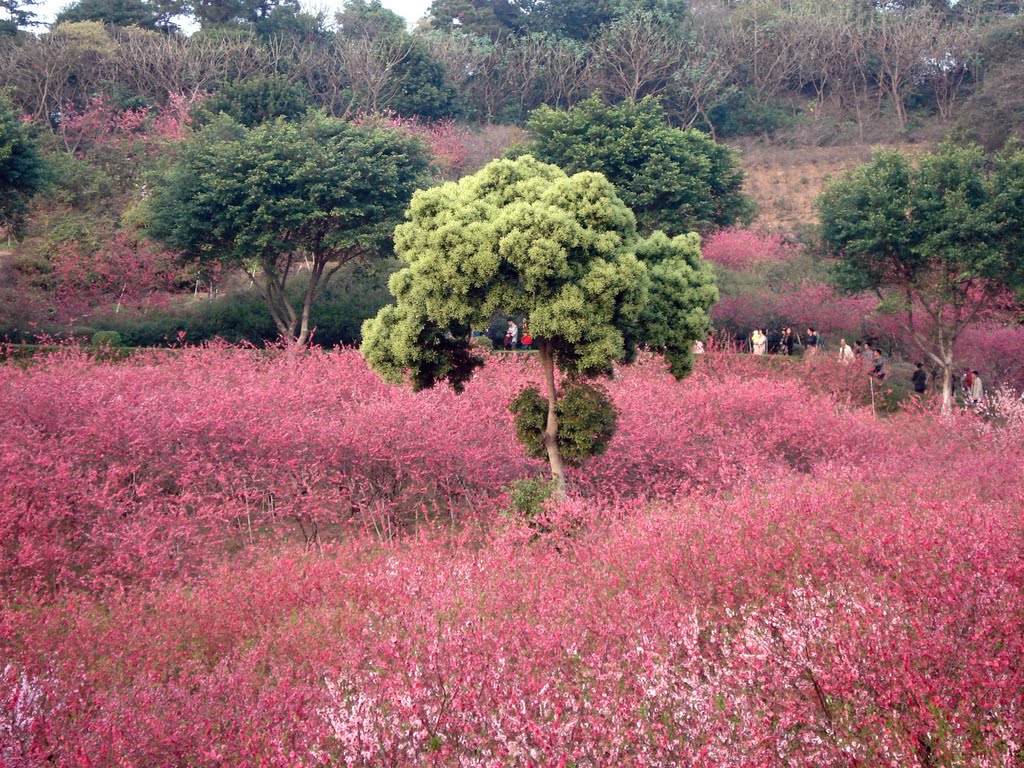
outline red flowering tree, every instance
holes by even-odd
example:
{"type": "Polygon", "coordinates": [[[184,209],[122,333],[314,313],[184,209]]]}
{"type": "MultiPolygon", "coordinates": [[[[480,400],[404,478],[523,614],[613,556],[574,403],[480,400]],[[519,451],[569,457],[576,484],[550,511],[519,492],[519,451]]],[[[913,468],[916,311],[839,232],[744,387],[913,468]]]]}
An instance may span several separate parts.
{"type": "Polygon", "coordinates": [[[385,111],[378,113],[360,113],[353,121],[354,125],[380,127],[397,131],[405,135],[419,138],[424,142],[429,152],[431,163],[436,175],[443,180],[451,180],[459,177],[466,166],[467,154],[465,143],[466,130],[459,128],[451,119],[427,122],[417,117],[402,116],[392,111],[385,111]]]}
{"type": "Polygon", "coordinates": [[[188,97],[182,94],[172,94],[163,108],[148,106],[118,110],[106,99],[98,97],[91,98],[81,109],[70,103],[63,108],[58,129],[59,135],[66,151],[78,157],[85,157],[100,166],[126,189],[135,179],[140,169],[166,151],[169,144],[180,141],[186,136],[191,120],[189,110],[198,97],[188,97]]]}
{"type": "Polygon", "coordinates": [[[787,261],[794,256],[794,247],[782,234],[746,228],[730,228],[717,231],[705,237],[702,246],[702,255],[706,260],[730,269],[743,270],[760,265],[787,261]]]}
{"type": "Polygon", "coordinates": [[[65,317],[75,316],[99,307],[114,306],[116,312],[123,308],[146,308],[163,297],[185,278],[184,271],[178,263],[177,254],[147,240],[125,231],[121,231],[93,246],[80,241],[65,243],[58,251],[53,261],[53,272],[59,313],[65,317]]]}

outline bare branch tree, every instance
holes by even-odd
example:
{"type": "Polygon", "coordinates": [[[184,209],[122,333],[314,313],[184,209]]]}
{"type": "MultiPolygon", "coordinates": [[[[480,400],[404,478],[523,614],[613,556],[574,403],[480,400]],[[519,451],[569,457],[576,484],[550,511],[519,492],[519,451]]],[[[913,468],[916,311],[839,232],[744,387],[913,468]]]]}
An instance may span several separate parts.
{"type": "Polygon", "coordinates": [[[646,96],[661,94],[669,87],[673,74],[679,70],[682,63],[682,45],[678,34],[650,13],[641,13],[617,20],[605,30],[594,44],[590,70],[591,84],[613,99],[636,102],[646,96]]]}

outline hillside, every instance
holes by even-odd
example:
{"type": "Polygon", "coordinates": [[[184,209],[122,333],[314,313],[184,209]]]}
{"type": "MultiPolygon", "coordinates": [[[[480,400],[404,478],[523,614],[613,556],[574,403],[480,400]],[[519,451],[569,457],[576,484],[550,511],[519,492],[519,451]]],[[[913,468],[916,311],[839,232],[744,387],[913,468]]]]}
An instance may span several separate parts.
{"type": "Polygon", "coordinates": [[[929,143],[910,143],[854,144],[842,146],[794,146],[788,141],[773,142],[770,138],[757,141],[737,141],[731,143],[740,153],[746,177],[744,191],[756,201],[757,209],[756,226],[788,232],[799,232],[813,226],[817,220],[814,203],[831,179],[868,161],[876,149],[891,149],[914,155],[927,152],[933,145],[929,143]]]}

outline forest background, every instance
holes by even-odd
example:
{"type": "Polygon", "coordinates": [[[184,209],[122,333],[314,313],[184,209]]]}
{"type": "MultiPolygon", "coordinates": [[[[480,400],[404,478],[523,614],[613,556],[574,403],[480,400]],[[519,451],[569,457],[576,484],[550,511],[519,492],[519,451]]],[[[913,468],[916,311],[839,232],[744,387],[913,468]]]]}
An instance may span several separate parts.
{"type": "MultiPolygon", "coordinates": [[[[48,32],[32,26],[32,5],[6,2],[10,22],[0,42],[0,82],[38,143],[47,181],[1,256],[0,332],[11,341],[31,342],[41,335],[92,338],[97,332],[130,346],[156,346],[213,339],[259,343],[275,340],[279,332],[250,275],[188,262],[148,238],[137,211],[188,135],[223,110],[249,126],[276,117],[295,120],[309,108],[355,122],[377,121],[426,141],[435,181],[456,179],[532,139],[526,122],[538,108],[570,109],[595,93],[611,106],[657,97],[671,126],[702,131],[735,149],[757,214],[702,228],[705,256],[715,262],[722,298],[713,315],[717,328],[731,339],[744,338],[755,326],[819,328],[827,342],[871,336],[891,354],[917,355],[874,296],[836,294],[831,265],[817,238],[815,200],[831,177],[868,160],[878,145],[923,155],[946,137],[997,151],[1020,132],[1024,111],[1021,57],[1024,23],[1018,2],[867,2],[666,0],[539,3],[437,0],[414,28],[376,2],[350,1],[333,19],[291,3],[214,2],[189,5],[118,0],[82,0],[63,9],[48,32]]],[[[377,258],[347,264],[312,311],[315,344],[358,343],[360,323],[388,301],[386,278],[397,266],[383,246],[377,258]]],[[[967,330],[958,357],[997,380],[1019,384],[1017,327],[1004,319],[967,330]]]]}

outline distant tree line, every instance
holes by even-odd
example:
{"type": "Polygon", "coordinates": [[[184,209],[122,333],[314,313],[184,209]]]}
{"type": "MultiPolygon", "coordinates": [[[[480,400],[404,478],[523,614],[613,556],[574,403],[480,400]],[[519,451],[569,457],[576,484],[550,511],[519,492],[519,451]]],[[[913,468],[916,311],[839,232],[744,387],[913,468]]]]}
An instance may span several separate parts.
{"type": "MultiPolygon", "coordinates": [[[[541,105],[564,109],[599,91],[611,103],[657,97],[677,125],[698,127],[720,135],[768,132],[799,114],[813,123],[842,122],[861,132],[882,118],[901,131],[919,110],[953,121],[971,94],[987,109],[997,100],[1011,123],[1022,119],[1019,61],[1024,23],[1019,0],[927,0],[879,3],[862,0],[595,0],[436,0],[415,31],[376,0],[350,0],[333,20],[306,11],[295,1],[272,0],[79,0],[64,9],[49,32],[15,31],[31,23],[31,8],[18,0],[2,0],[10,18],[0,33],[0,86],[10,87],[16,106],[39,121],[58,115],[64,105],[102,96],[130,106],[164,101],[170,93],[206,93],[256,77],[274,77],[304,92],[309,102],[338,117],[382,109],[432,119],[454,117],[485,122],[519,122],[541,105]],[[191,16],[200,31],[186,37],[174,24],[191,16]]],[[[1010,132],[1004,129],[981,139],[997,144],[1010,132]]]]}

